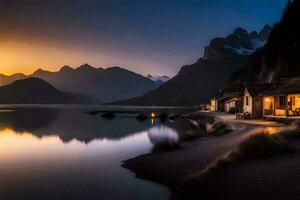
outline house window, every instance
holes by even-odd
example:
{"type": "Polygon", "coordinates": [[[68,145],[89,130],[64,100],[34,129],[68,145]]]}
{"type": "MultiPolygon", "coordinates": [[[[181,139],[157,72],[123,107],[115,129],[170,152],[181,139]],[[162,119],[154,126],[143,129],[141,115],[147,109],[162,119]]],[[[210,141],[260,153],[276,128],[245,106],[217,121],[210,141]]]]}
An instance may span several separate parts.
{"type": "Polygon", "coordinates": [[[285,104],[286,104],[285,100],[285,96],[280,96],[279,99],[279,105],[281,109],[285,108],[285,104]]]}
{"type": "Polygon", "coordinates": [[[249,98],[250,97],[246,96],[246,106],[250,105],[249,104],[249,98]]]}

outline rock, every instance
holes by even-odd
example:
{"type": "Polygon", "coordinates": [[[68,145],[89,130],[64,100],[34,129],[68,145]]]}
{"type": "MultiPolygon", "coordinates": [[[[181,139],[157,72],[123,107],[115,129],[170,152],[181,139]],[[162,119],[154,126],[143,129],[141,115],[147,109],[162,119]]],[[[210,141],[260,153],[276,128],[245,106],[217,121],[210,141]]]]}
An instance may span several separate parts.
{"type": "Polygon", "coordinates": [[[168,117],[170,121],[171,119],[173,121],[179,118],[181,116],[177,115],[171,115],[168,117]]]}
{"type": "Polygon", "coordinates": [[[140,121],[144,121],[144,120],[148,119],[148,116],[142,113],[139,113],[136,117],[136,119],[140,121]]]}
{"type": "Polygon", "coordinates": [[[90,111],[89,114],[92,115],[97,115],[99,113],[96,111],[90,111]]]}
{"type": "Polygon", "coordinates": [[[161,122],[164,122],[168,119],[169,115],[165,113],[161,113],[160,115],[159,113],[159,118],[161,122]]]}
{"type": "Polygon", "coordinates": [[[106,112],[102,114],[101,117],[104,118],[108,119],[112,119],[116,117],[114,113],[112,112],[106,112]]]}

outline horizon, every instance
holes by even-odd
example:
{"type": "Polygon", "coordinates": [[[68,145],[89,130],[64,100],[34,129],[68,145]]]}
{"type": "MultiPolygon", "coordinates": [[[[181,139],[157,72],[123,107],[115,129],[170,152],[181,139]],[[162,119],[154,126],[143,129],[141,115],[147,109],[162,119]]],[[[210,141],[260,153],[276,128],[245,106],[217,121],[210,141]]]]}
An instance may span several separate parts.
{"type": "Polygon", "coordinates": [[[168,1],[155,1],[152,6],[146,1],[137,1],[133,0],[126,4],[122,4],[117,0],[112,2],[91,0],[85,3],[79,0],[74,4],[70,2],[49,1],[42,4],[34,0],[25,2],[4,2],[0,9],[1,17],[0,40],[2,44],[0,48],[0,74],[11,75],[17,73],[30,74],[40,68],[53,72],[59,70],[63,65],[79,66],[83,63],[88,63],[93,66],[107,67],[104,66],[121,66],[129,70],[145,76],[150,75],[166,75],[172,77],[176,75],[182,66],[193,63],[203,55],[203,50],[210,40],[216,37],[223,37],[238,27],[244,28],[248,31],[260,31],[265,24],[273,25],[279,20],[285,5],[285,1],[277,0],[271,4],[267,1],[248,1],[238,2],[233,0],[225,2],[217,0],[213,3],[205,0],[199,1],[177,1],[173,3],[168,1]]]}

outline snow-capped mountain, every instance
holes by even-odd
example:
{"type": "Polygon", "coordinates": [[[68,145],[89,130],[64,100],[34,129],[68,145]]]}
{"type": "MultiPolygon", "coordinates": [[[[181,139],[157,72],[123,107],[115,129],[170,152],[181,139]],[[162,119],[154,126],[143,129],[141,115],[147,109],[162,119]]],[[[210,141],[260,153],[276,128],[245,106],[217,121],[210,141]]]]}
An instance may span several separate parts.
{"type": "Polygon", "coordinates": [[[205,48],[204,59],[209,59],[213,60],[230,56],[233,54],[240,55],[249,55],[253,53],[257,49],[263,47],[266,43],[271,32],[272,27],[266,24],[263,29],[258,33],[255,31],[249,33],[247,30],[240,28],[236,28],[233,33],[229,35],[225,38],[216,38],[211,41],[208,47],[205,48]]]}
{"type": "Polygon", "coordinates": [[[146,77],[155,82],[162,82],[163,83],[168,81],[169,80],[171,79],[167,76],[166,75],[160,76],[156,75],[158,76],[147,75],[149,76],[146,77]]]}

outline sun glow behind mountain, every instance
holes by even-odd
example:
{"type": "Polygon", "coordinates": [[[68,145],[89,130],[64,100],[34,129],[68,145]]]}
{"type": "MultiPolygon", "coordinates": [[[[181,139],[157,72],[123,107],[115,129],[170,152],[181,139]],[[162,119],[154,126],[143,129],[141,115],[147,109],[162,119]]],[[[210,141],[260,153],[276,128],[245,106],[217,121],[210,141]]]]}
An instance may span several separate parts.
{"type": "Polygon", "coordinates": [[[101,60],[106,60],[110,56],[107,56],[90,52],[79,51],[79,50],[55,47],[48,45],[36,44],[32,43],[12,42],[3,42],[0,47],[0,73],[7,75],[10,75],[16,73],[23,73],[27,75],[40,68],[51,71],[55,71],[60,69],[63,65],[67,64],[73,66],[78,66],[88,61],[91,64],[101,64],[106,65],[106,63],[101,60]]]}
{"type": "Polygon", "coordinates": [[[221,0],[213,1],[147,1],[133,0],[125,4],[121,0],[109,1],[88,0],[68,1],[53,0],[45,1],[28,0],[26,1],[2,1],[0,8],[0,73],[10,74],[18,72],[28,74],[40,68],[54,72],[64,65],[79,66],[84,63],[88,63],[94,66],[101,67],[122,66],[141,74],[162,74],[170,76],[176,75],[182,65],[193,62],[203,55],[201,51],[213,36],[227,35],[237,25],[251,24],[243,28],[256,30],[267,23],[271,24],[277,21],[286,2],[277,0],[270,6],[270,0],[234,1],[225,2],[221,0]],[[215,16],[215,12],[220,13],[215,16]]]}

